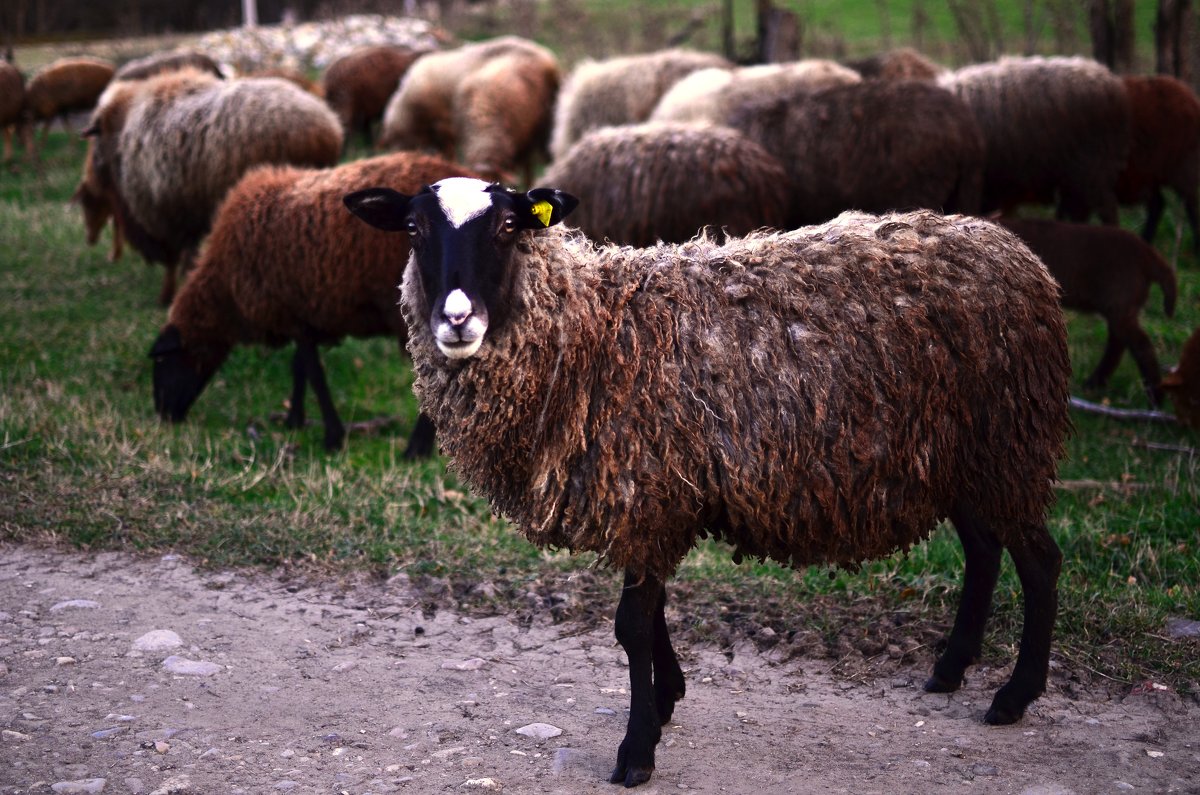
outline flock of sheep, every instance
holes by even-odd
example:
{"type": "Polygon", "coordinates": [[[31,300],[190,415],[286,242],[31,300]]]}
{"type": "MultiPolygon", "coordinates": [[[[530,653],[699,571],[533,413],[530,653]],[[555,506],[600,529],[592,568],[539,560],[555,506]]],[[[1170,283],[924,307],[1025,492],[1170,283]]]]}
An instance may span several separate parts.
{"type": "Polygon", "coordinates": [[[170,54],[93,79],[94,59],[53,65],[29,80],[23,105],[0,121],[29,123],[92,104],[87,160],[77,193],[90,243],[111,217],[114,237],[168,269],[160,298],[170,313],[152,348],[155,410],[178,422],[236,344],[296,345],[288,426],[303,424],[306,385],[317,394],[329,449],[345,440],[316,349],[347,336],[393,336],[412,354],[421,414],[406,454],[428,455],[436,438],[465,479],[536,543],[594,552],[626,574],[615,630],[630,659],[631,715],[611,779],[631,787],[649,779],[661,730],[686,686],[664,623],[665,583],[699,536],[716,535],[742,555],[794,564],[851,564],[920,542],[941,519],[951,519],[967,554],[963,594],[953,630],[926,689],[954,691],[978,656],[1002,552],[1008,549],[1023,586],[1026,619],[1016,667],[984,716],[987,723],[1014,723],[1045,687],[1061,556],[1044,522],[1066,429],[1069,369],[1061,304],[1102,314],[1110,325],[1106,352],[1088,383],[1102,387],[1128,347],[1154,403],[1169,391],[1180,419],[1200,424],[1200,334],[1190,339],[1178,369],[1165,379],[1137,316],[1155,282],[1171,314],[1176,295],[1174,272],[1147,241],[1113,226],[1120,203],[1146,203],[1150,240],[1168,188],[1180,194],[1195,236],[1200,175],[1200,100],[1172,77],[1118,77],[1086,58],[1009,58],[950,71],[907,49],[848,64],[814,60],[740,68],[715,55],[675,50],[583,63],[564,76],[553,52],[512,35],[430,54],[374,47],[336,61],[310,90],[281,77],[226,78],[200,53],[170,54]],[[389,153],[338,166],[348,135],[361,135],[389,153]],[[1010,212],[1021,203],[1054,203],[1062,221],[1017,220],[1010,212]]]}

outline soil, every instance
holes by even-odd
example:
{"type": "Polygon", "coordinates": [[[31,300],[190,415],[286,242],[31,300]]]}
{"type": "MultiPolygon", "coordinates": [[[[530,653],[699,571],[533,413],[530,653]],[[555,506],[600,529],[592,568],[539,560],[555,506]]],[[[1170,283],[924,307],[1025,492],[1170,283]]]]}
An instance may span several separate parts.
{"type": "MultiPolygon", "coordinates": [[[[296,582],[267,575],[198,570],[176,555],[150,559],[119,553],[90,554],[0,544],[0,793],[340,793],[441,792],[580,793],[617,791],[606,779],[624,730],[628,696],[625,657],[604,621],[556,623],[548,611],[520,623],[508,615],[472,616],[436,607],[406,579],[296,582]],[[164,629],[177,634],[182,646],[154,650],[145,634],[164,629]],[[539,722],[562,730],[546,740],[525,736],[516,730],[539,722]]],[[[1200,705],[1152,682],[1115,691],[1081,683],[1061,668],[1054,671],[1048,691],[1014,727],[985,727],[980,719],[1007,670],[979,668],[960,692],[946,696],[921,691],[929,660],[900,661],[877,676],[846,679],[828,659],[789,658],[745,639],[730,646],[677,642],[689,689],[658,749],[656,773],[640,792],[810,793],[1011,793],[1200,792],[1200,705]]]]}

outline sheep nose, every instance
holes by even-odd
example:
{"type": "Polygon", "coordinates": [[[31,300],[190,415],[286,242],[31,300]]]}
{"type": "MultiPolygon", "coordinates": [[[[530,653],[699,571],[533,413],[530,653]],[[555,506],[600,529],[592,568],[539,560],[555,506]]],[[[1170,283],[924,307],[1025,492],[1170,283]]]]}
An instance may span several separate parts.
{"type": "Polygon", "coordinates": [[[455,289],[446,297],[443,307],[443,314],[448,322],[454,326],[460,326],[472,315],[472,307],[470,299],[461,289],[455,289]]]}

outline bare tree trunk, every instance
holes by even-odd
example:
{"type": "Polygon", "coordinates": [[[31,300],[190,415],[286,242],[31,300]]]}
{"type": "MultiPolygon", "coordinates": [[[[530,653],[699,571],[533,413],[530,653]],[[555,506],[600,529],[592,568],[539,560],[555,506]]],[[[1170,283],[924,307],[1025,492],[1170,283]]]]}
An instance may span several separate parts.
{"type": "Polygon", "coordinates": [[[734,5],[733,0],[724,0],[722,6],[722,33],[724,56],[731,61],[736,61],[735,42],[734,19],[734,5]]]}
{"type": "Polygon", "coordinates": [[[799,21],[794,12],[775,7],[771,0],[757,0],[758,54],[758,59],[761,64],[794,60],[799,57],[800,41],[799,21]]]}
{"type": "Polygon", "coordinates": [[[1155,26],[1156,72],[1172,75],[1187,80],[1189,76],[1187,59],[1188,45],[1188,32],[1191,26],[1191,15],[1190,0],[1159,0],[1155,26]]]}
{"type": "Polygon", "coordinates": [[[1133,0],[1090,0],[1088,10],[1094,58],[1116,72],[1129,72],[1133,70],[1134,43],[1133,18],[1133,0]]]}

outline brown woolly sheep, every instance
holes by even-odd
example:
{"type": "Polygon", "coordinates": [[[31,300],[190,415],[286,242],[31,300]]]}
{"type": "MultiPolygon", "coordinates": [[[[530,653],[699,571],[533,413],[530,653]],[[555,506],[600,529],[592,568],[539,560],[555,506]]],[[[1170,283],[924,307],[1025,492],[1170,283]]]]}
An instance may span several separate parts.
{"type": "Polygon", "coordinates": [[[306,92],[316,97],[324,99],[324,86],[319,82],[311,79],[301,71],[289,67],[273,67],[258,69],[245,74],[243,78],[276,78],[286,80],[306,92]]]}
{"type": "Polygon", "coordinates": [[[144,80],[162,73],[189,67],[220,77],[224,76],[220,66],[210,57],[198,51],[190,50],[181,50],[154,54],[128,61],[116,70],[112,80],[144,80]]]}
{"type": "Polygon", "coordinates": [[[934,81],[947,72],[946,68],[934,62],[914,49],[905,47],[887,51],[860,59],[845,62],[846,66],[856,71],[865,79],[904,80],[919,80],[934,81]]]}
{"type": "Polygon", "coordinates": [[[789,173],[792,194],[790,226],[824,221],[849,208],[870,212],[922,208],[951,212],[977,212],[984,154],[983,138],[968,107],[952,94],[932,84],[916,81],[864,81],[812,92],[802,85],[789,85],[783,91],[747,98],[728,112],[725,122],[759,144],[782,162],[789,173]]]}
{"type": "Polygon", "coordinates": [[[1161,388],[1170,397],[1176,418],[1184,425],[1200,430],[1200,328],[1197,328],[1184,344],[1178,364],[1162,379],[1161,388]]]}
{"type": "Polygon", "coordinates": [[[32,142],[28,130],[21,123],[25,89],[23,75],[15,66],[6,60],[0,59],[0,128],[4,136],[4,161],[10,160],[12,153],[12,139],[15,131],[24,138],[27,156],[32,154],[32,142]]]}
{"type": "Polygon", "coordinates": [[[411,65],[425,53],[398,46],[382,45],[357,49],[331,63],[321,79],[326,100],[341,120],[347,140],[355,132],[360,134],[365,144],[370,145],[372,140],[371,127],[382,119],[388,101],[411,65]]]}
{"type": "Polygon", "coordinates": [[[113,197],[130,244],[149,261],[161,262],[167,267],[159,302],[168,305],[174,293],[177,265],[188,263],[197,245],[209,229],[213,213],[227,190],[252,166],[267,163],[322,167],[336,164],[343,144],[340,123],[324,102],[279,78],[255,78],[225,81],[189,68],[138,81],[123,81],[106,94],[93,117],[89,132],[97,137],[92,152],[102,189],[113,197]]]}
{"type": "Polygon", "coordinates": [[[25,120],[30,124],[42,123],[41,144],[45,145],[51,125],[55,119],[61,119],[64,127],[67,125],[66,117],[69,112],[92,109],[114,75],[115,67],[111,62],[99,58],[77,57],[59,59],[37,71],[26,86],[24,111],[25,120]]]}
{"type": "Polygon", "coordinates": [[[784,167],[761,147],[728,128],[670,123],[648,123],[596,129],[581,138],[562,159],[555,161],[540,180],[542,184],[553,184],[582,199],[570,222],[594,240],[639,246],[688,240],[708,226],[718,238],[724,233],[738,237],[763,227],[783,228],[787,221],[789,190],[784,167]]]}
{"type": "Polygon", "coordinates": [[[1094,210],[1105,224],[1117,224],[1116,180],[1128,154],[1130,130],[1129,105],[1123,82],[1102,65],[1088,58],[1010,58],[969,66],[941,76],[939,84],[961,96],[974,114],[986,142],[982,211],[1009,210],[1024,202],[1058,202],[1058,217],[1085,222],[1094,210]]]}
{"type": "Polygon", "coordinates": [[[1131,116],[1131,143],[1127,160],[1117,179],[1117,196],[1120,203],[1145,203],[1148,212],[1142,234],[1145,240],[1152,241],[1164,209],[1163,188],[1172,188],[1181,199],[1192,230],[1194,250],[1200,255],[1200,218],[1198,214],[1198,192],[1200,188],[1200,101],[1186,83],[1166,75],[1128,76],[1122,78],[1128,97],[1131,116]]]}
{"type": "Polygon", "coordinates": [[[998,222],[1015,233],[1040,257],[1062,289],[1061,302],[1066,308],[1099,314],[1107,324],[1108,336],[1104,352],[1098,365],[1084,383],[1089,389],[1105,386],[1127,348],[1137,365],[1151,403],[1156,406],[1161,402],[1160,380],[1161,373],[1151,340],[1139,323],[1139,314],[1149,296],[1150,284],[1157,283],[1162,290],[1164,314],[1173,315],[1177,292],[1175,272],[1155,249],[1136,235],[1118,227],[1103,227],[1053,221],[1002,217],[998,222]]]}
{"type": "Polygon", "coordinates": [[[557,60],[551,51],[535,43],[512,35],[423,56],[410,67],[385,111],[379,146],[385,149],[431,149],[450,159],[459,159],[475,171],[491,178],[512,180],[514,169],[523,166],[526,183],[532,178],[533,161],[545,148],[551,121],[551,113],[560,78],[557,60]]]}
{"type": "MultiPolygon", "coordinates": [[[[324,443],[329,450],[340,448],[346,434],[329,393],[316,346],[335,344],[345,337],[396,336],[402,352],[408,335],[396,301],[408,252],[396,249],[394,238],[373,230],[367,230],[345,210],[341,199],[347,192],[382,183],[412,191],[444,177],[469,175],[462,167],[436,157],[412,153],[397,153],[353,162],[333,169],[317,170],[264,165],[249,171],[224,199],[193,271],[170,309],[168,321],[152,347],[154,409],[165,419],[181,423],[196,398],[236,345],[297,345],[293,365],[294,382],[286,426],[301,427],[305,421],[304,398],[306,380],[313,385],[325,424],[324,443]]],[[[433,447],[433,427],[422,417],[413,430],[405,456],[429,456],[433,447]]]]}
{"type": "Polygon", "coordinates": [[[925,688],[939,692],[954,691],[978,656],[1004,548],[1009,550],[1024,591],[1025,626],[1012,678],[996,694],[984,721],[1012,724],[1045,688],[1061,555],[1044,522],[1066,429],[1070,366],[1056,286],[1039,260],[1012,233],[979,219],[923,212],[879,217],[848,213],[823,226],[729,240],[721,247],[705,239],[644,249],[594,245],[578,233],[554,228],[576,205],[572,196],[546,187],[521,194],[473,180],[444,180],[413,197],[380,188],[346,196],[347,206],[375,227],[408,232],[413,248],[401,290],[419,402],[437,426],[439,443],[460,475],[537,545],[592,551],[626,574],[614,629],[629,658],[630,716],[610,780],[634,787],[651,777],[660,731],[686,687],[664,620],[665,582],[700,537],[711,535],[731,543],[737,554],[798,566],[848,564],[916,545],[944,518],[952,519],[967,555],[963,594],[949,642],[925,688]]]}
{"type": "Polygon", "coordinates": [[[699,70],[712,68],[726,70],[733,66],[728,60],[719,55],[680,48],[612,58],[600,61],[586,60],[576,65],[566,79],[557,99],[550,148],[551,157],[556,160],[564,156],[573,144],[589,131],[602,127],[636,123],[648,120],[660,98],[679,80],[699,70]]]}
{"type": "Polygon", "coordinates": [[[800,61],[756,65],[729,70],[704,70],[692,73],[672,86],[661,99],[650,116],[650,120],[704,123],[719,123],[748,102],[757,102],[763,97],[792,92],[814,92],[836,86],[861,82],[861,77],[856,72],[833,61],[821,59],[808,59],[800,61]]]}

